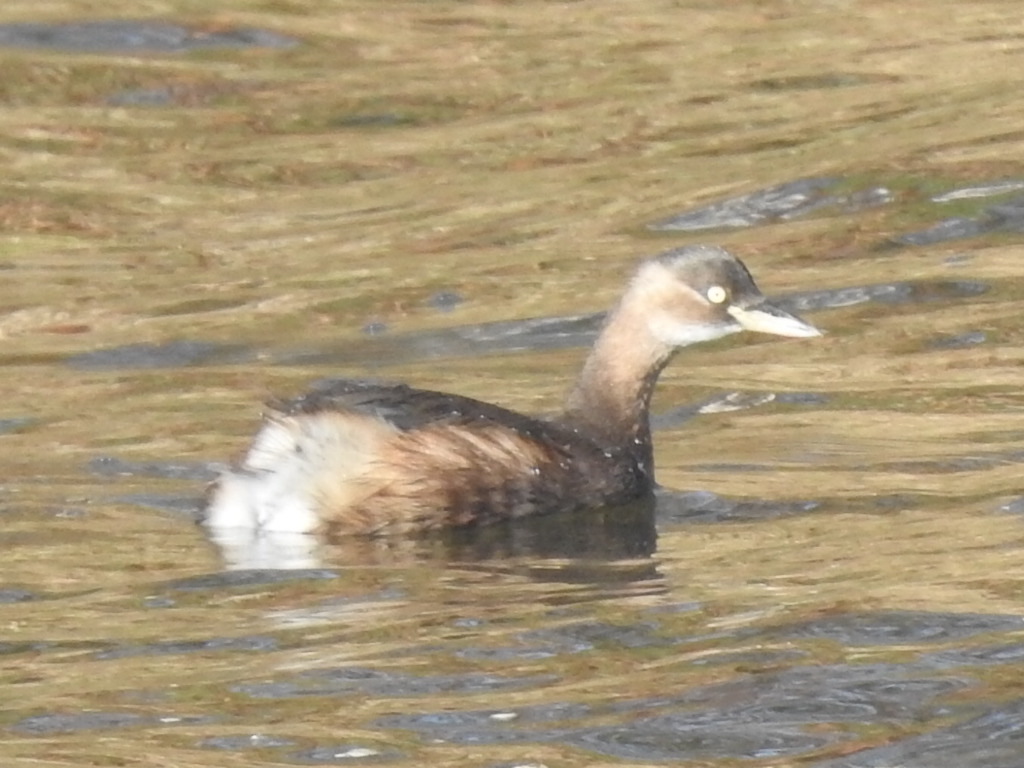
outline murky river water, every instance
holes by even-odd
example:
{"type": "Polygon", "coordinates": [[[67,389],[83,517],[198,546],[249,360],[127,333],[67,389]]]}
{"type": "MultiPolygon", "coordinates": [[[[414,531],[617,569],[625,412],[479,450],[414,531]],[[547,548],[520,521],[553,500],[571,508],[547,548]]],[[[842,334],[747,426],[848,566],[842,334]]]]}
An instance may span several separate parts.
{"type": "Polygon", "coordinates": [[[0,62],[0,359],[5,395],[0,412],[0,762],[4,765],[323,765],[566,766],[641,765],[1004,768],[1024,766],[1024,330],[1024,100],[1024,17],[1014,2],[454,2],[135,2],[90,3],[12,0],[1,9],[0,62]],[[638,258],[679,243],[724,243],[746,259],[761,285],[828,331],[823,339],[732,338],[683,352],[665,374],[657,396],[658,503],[426,541],[350,542],[318,549],[303,541],[214,544],[191,522],[206,481],[252,434],[263,401],[329,376],[374,376],[451,390],[535,412],[555,410],[605,309],[638,258]]]}

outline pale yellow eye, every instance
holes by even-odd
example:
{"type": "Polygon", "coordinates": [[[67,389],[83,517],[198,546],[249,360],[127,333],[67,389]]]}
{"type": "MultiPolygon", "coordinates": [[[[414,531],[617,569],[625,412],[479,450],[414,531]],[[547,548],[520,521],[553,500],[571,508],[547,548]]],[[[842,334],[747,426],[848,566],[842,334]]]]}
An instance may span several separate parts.
{"type": "Polygon", "coordinates": [[[728,296],[726,289],[719,285],[709,287],[706,293],[707,299],[714,304],[722,304],[727,300],[728,296]]]}

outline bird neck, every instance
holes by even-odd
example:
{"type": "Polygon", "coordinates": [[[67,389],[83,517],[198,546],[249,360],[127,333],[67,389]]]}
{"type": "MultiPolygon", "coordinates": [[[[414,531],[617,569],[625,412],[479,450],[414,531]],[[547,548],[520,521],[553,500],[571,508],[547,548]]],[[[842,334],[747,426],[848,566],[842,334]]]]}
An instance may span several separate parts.
{"type": "Polygon", "coordinates": [[[649,415],[652,392],[659,376],[675,350],[656,338],[649,329],[641,308],[629,303],[628,296],[609,315],[568,397],[563,419],[572,427],[580,429],[611,448],[619,448],[638,453],[649,461],[652,452],[649,415]]]}

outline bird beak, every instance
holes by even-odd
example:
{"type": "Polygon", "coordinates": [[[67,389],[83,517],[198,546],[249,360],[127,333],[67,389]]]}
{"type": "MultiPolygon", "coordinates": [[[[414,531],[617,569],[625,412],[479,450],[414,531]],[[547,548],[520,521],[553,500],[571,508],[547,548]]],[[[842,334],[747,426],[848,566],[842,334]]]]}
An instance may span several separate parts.
{"type": "Polygon", "coordinates": [[[754,331],[790,337],[814,337],[823,335],[820,330],[796,316],[785,311],[765,301],[746,308],[734,305],[728,307],[726,312],[745,330],[754,331]]]}

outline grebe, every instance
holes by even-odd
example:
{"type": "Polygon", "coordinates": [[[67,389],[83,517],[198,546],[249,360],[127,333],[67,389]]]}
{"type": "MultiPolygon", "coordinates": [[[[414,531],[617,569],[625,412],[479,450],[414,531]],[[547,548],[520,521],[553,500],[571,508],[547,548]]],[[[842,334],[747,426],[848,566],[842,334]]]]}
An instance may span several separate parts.
{"type": "Polygon", "coordinates": [[[701,245],[679,248],[643,261],[617,306],[610,312],[560,415],[550,419],[533,418],[475,399],[405,386],[336,379],[296,399],[275,403],[241,461],[223,473],[211,488],[203,522],[213,530],[240,528],[286,533],[371,534],[401,533],[490,522],[529,515],[618,504],[649,495],[654,489],[654,464],[648,413],[652,390],[661,371],[678,348],[748,329],[795,338],[821,335],[815,327],[767,302],[742,262],[721,247],[701,245]]]}

